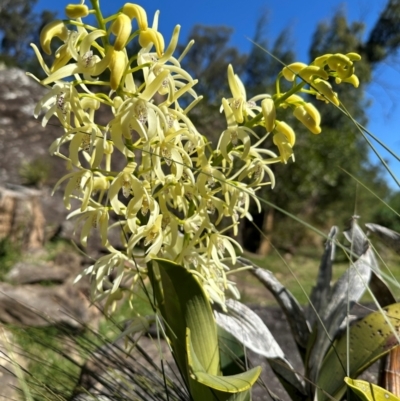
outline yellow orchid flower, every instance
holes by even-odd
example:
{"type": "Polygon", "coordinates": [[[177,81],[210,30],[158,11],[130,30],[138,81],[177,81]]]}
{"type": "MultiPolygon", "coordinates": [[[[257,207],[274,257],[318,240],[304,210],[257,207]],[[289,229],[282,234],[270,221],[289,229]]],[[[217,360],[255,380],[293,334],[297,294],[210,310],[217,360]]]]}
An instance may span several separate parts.
{"type": "Polygon", "coordinates": [[[144,48],[152,44],[155,46],[158,57],[162,57],[162,56],[164,52],[164,46],[165,46],[163,37],[159,32],[152,28],[148,28],[145,30],[141,30],[139,36],[139,44],[144,48]]]}
{"type": "Polygon", "coordinates": [[[148,28],[147,15],[144,9],[140,6],[136,4],[128,3],[127,3],[122,7],[122,12],[126,15],[132,20],[132,19],[136,19],[139,27],[139,30],[143,31],[147,29],[148,28]]]}
{"type": "Polygon", "coordinates": [[[107,68],[111,60],[114,51],[112,47],[109,47],[105,56],[101,58],[93,53],[91,49],[92,44],[97,39],[106,35],[106,32],[101,30],[96,30],[85,36],[80,45],[79,52],[74,56],[77,61],[78,62],[66,65],[57,70],[48,77],[41,81],[44,86],[51,83],[76,74],[83,74],[85,78],[91,80],[93,76],[98,76],[107,68]]]}
{"type": "Polygon", "coordinates": [[[49,23],[41,30],[40,37],[40,43],[43,50],[46,54],[51,55],[51,47],[50,49],[51,42],[54,37],[57,37],[64,41],[66,41],[68,37],[68,30],[64,23],[60,20],[56,20],[49,23]]]}
{"type": "Polygon", "coordinates": [[[307,102],[304,106],[300,106],[296,107],[293,113],[295,117],[305,125],[312,133],[317,134],[321,133],[320,123],[321,119],[320,115],[318,111],[313,104],[307,102]]]}
{"type": "Polygon", "coordinates": [[[131,33],[132,27],[131,20],[125,13],[121,13],[114,21],[111,27],[111,31],[116,37],[114,44],[114,51],[120,51],[124,49],[126,45],[128,39],[131,33]]]}
{"type": "Polygon", "coordinates": [[[325,101],[327,103],[330,101],[337,106],[340,104],[337,93],[333,91],[332,86],[327,82],[321,79],[317,79],[319,78],[313,80],[312,84],[312,88],[316,90],[315,94],[317,99],[325,101]]]}

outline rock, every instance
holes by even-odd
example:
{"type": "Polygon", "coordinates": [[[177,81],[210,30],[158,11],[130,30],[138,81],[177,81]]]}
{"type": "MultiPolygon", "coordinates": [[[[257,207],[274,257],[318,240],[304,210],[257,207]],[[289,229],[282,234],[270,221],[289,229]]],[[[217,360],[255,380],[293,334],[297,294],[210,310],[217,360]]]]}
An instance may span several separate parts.
{"type": "Polygon", "coordinates": [[[42,247],[44,242],[44,230],[45,220],[42,211],[40,201],[41,192],[36,190],[31,189],[20,186],[14,186],[11,188],[0,187],[0,239],[8,238],[14,243],[24,246],[25,249],[32,249],[42,247]]]}
{"type": "Polygon", "coordinates": [[[98,317],[99,313],[95,308],[89,308],[90,303],[77,288],[70,284],[63,285],[52,287],[47,287],[32,285],[14,286],[4,283],[0,283],[0,322],[18,325],[40,327],[54,325],[65,325],[73,329],[81,329],[83,325],[88,324],[98,317]]]}
{"type": "Polygon", "coordinates": [[[55,266],[49,263],[39,262],[41,263],[17,262],[6,276],[6,280],[11,282],[14,284],[32,284],[42,282],[64,283],[70,276],[72,272],[67,267],[59,266],[55,266]]]}
{"type": "MultiPolygon", "coordinates": [[[[26,284],[33,284],[42,282],[60,284],[68,282],[72,283],[78,274],[82,272],[82,256],[72,251],[64,251],[57,254],[52,262],[39,261],[33,262],[29,261],[28,257],[24,255],[24,260],[16,263],[5,277],[8,282],[21,285],[26,284]]],[[[88,280],[84,280],[86,285],[89,286],[88,280]]],[[[82,289],[81,284],[78,289],[82,289]]],[[[45,253],[42,257],[47,255],[45,253]]]]}

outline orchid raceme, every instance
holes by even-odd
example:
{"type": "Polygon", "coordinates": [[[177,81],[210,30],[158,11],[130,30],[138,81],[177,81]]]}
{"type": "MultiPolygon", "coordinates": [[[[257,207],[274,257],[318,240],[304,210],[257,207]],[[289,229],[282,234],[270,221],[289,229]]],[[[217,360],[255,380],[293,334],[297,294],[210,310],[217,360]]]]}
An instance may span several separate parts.
{"type": "Polygon", "coordinates": [[[316,135],[322,129],[317,107],[300,97],[301,93],[314,95],[317,99],[339,104],[337,95],[328,81],[331,76],[337,83],[346,82],[358,85],[353,66],[359,56],[353,53],[328,55],[318,58],[310,65],[295,63],[284,68],[279,76],[276,94],[263,93],[248,100],[245,87],[230,64],[227,68],[227,78],[231,92],[220,103],[226,119],[226,129],[221,133],[217,148],[213,150],[208,139],[199,132],[191,120],[189,113],[201,99],[194,89],[197,82],[181,65],[181,60],[193,43],[189,44],[181,56],[175,55],[181,26],[174,28],[171,40],[166,42],[158,29],[158,11],[150,27],[145,10],[140,5],[127,3],[116,14],[103,18],[98,1],[93,1],[91,7],[82,3],[68,5],[66,9],[67,20],[57,20],[44,27],[40,37],[43,52],[56,55],[51,66],[47,66],[37,47],[32,45],[46,76],[41,82],[48,90],[35,108],[35,117],[44,112],[42,122],[45,126],[53,116],[59,120],[63,131],[60,136],[51,146],[51,153],[64,159],[71,171],[60,180],[57,186],[67,180],[64,201],[66,207],[76,207],[69,217],[76,217],[77,227],[81,229],[81,241],[84,246],[94,230],[99,230],[102,243],[111,252],[85,271],[93,280],[93,298],[109,298],[109,303],[120,297],[119,284],[124,281],[132,285],[147,272],[148,264],[157,257],[180,263],[197,277],[212,301],[224,305],[226,289],[238,296],[236,288],[225,276],[229,266],[236,263],[236,252],[241,252],[240,245],[226,234],[226,226],[236,235],[242,218],[252,219],[249,213],[250,198],[257,201],[256,192],[263,185],[274,185],[276,181],[270,164],[287,162],[294,156],[295,131],[278,116],[282,108],[291,108],[296,118],[316,135]],[[283,77],[294,83],[292,89],[285,93],[280,90],[279,80],[283,77]],[[111,243],[109,231],[118,227],[122,233],[120,243],[111,243]],[[116,277],[110,290],[102,286],[111,272],[116,277]],[[106,123],[99,124],[100,109],[104,116],[106,108],[110,117],[106,123]],[[264,141],[270,136],[276,149],[266,149],[264,141]],[[85,23],[85,17],[95,15],[97,26],[85,23]],[[64,43],[57,49],[51,48],[55,37],[64,43]],[[132,40],[140,50],[135,54],[130,54],[132,40]],[[265,131],[259,138],[253,129],[258,126],[265,131]]]}

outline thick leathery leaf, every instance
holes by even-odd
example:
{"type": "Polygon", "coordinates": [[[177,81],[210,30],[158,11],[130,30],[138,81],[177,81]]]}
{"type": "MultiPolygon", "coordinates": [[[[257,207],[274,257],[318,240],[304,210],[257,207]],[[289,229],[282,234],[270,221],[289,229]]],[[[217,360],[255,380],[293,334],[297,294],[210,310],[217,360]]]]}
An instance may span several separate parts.
{"type": "Polygon", "coordinates": [[[326,327],[331,337],[334,337],[336,328],[340,326],[341,323],[347,315],[348,301],[350,304],[350,308],[361,298],[365,291],[371,276],[371,268],[373,268],[376,260],[371,249],[368,249],[353,265],[349,267],[345,273],[338,279],[333,288],[329,303],[324,311],[322,316],[326,327]]]}
{"type": "Polygon", "coordinates": [[[367,223],[366,226],[370,232],[371,232],[377,235],[380,239],[384,241],[385,244],[393,249],[396,253],[400,254],[400,234],[392,230],[382,226],[378,225],[379,224],[367,223]]]}
{"type": "Polygon", "coordinates": [[[246,360],[245,353],[244,345],[238,340],[230,333],[223,328],[217,324],[218,339],[220,358],[220,365],[221,371],[224,376],[237,374],[245,371],[246,360]]]}
{"type": "Polygon", "coordinates": [[[369,287],[381,307],[396,303],[396,299],[389,287],[383,279],[379,275],[372,271],[372,275],[370,280],[369,287]]]}
{"type": "Polygon", "coordinates": [[[186,349],[186,328],[190,329],[192,333],[192,345],[200,362],[207,373],[217,375],[220,373],[219,366],[219,354],[218,347],[217,330],[211,307],[208,299],[197,279],[185,268],[170,261],[161,259],[156,259],[152,262],[158,263],[162,283],[164,299],[163,300],[163,307],[160,309],[164,319],[167,332],[173,348],[176,359],[182,372],[187,372],[186,349]]]}
{"type": "Polygon", "coordinates": [[[238,301],[230,299],[226,301],[227,312],[214,310],[214,315],[218,325],[222,327],[229,332],[248,348],[257,353],[267,358],[284,358],[284,353],[269,330],[259,316],[249,308],[238,301]]]}
{"type": "Polygon", "coordinates": [[[250,270],[250,271],[271,293],[277,301],[286,317],[291,329],[292,334],[295,341],[302,356],[306,353],[305,352],[310,332],[310,328],[306,320],[303,309],[293,295],[279,281],[273,274],[272,272],[258,267],[250,261],[240,257],[237,262],[247,266],[250,265],[255,268],[250,270]]]}
{"type": "Polygon", "coordinates": [[[400,401],[400,398],[381,387],[363,380],[354,380],[346,376],[345,381],[350,390],[356,394],[358,398],[364,401],[400,401]]]}
{"type": "Polygon", "coordinates": [[[221,392],[234,393],[242,392],[250,389],[257,380],[261,372],[261,367],[256,367],[240,374],[229,376],[219,376],[208,373],[200,361],[194,348],[194,346],[191,340],[191,330],[187,327],[186,346],[188,353],[188,362],[190,377],[200,383],[210,388],[221,392]]]}
{"type": "Polygon", "coordinates": [[[286,359],[280,358],[269,358],[268,361],[271,368],[287,392],[290,397],[291,401],[304,401],[307,397],[307,392],[301,378],[295,371],[291,365],[286,359]]]}
{"type": "Polygon", "coordinates": [[[398,303],[384,308],[383,311],[373,312],[357,323],[350,327],[349,338],[349,350],[346,333],[343,334],[333,345],[327,354],[322,364],[317,382],[318,401],[325,401],[331,398],[340,399],[346,390],[346,386],[343,380],[347,376],[346,368],[348,359],[349,367],[350,371],[348,373],[350,377],[357,377],[375,361],[386,354],[394,347],[398,345],[397,335],[392,331],[392,327],[398,334],[400,326],[400,304],[398,303]]]}
{"type": "Polygon", "coordinates": [[[375,259],[371,249],[368,249],[339,279],[334,285],[329,303],[321,316],[324,328],[318,320],[314,328],[315,335],[312,346],[310,343],[310,354],[306,364],[308,375],[312,383],[316,381],[320,365],[324,357],[347,315],[348,309],[361,298],[365,291],[371,276],[371,266],[375,259]]]}
{"type": "Polygon", "coordinates": [[[248,307],[237,301],[231,299],[226,302],[227,312],[219,311],[213,311],[216,318],[217,324],[233,335],[248,348],[257,353],[266,357],[270,365],[281,382],[293,400],[302,400],[306,394],[304,386],[301,377],[296,374],[292,366],[286,358],[281,348],[267,327],[257,314],[248,307]]]}
{"type": "Polygon", "coordinates": [[[351,255],[357,257],[358,257],[365,253],[369,245],[368,240],[365,234],[361,229],[357,223],[358,216],[354,216],[350,222],[350,228],[342,233],[351,244],[351,255]]]}
{"type": "Polygon", "coordinates": [[[316,313],[320,315],[329,299],[331,289],[332,267],[335,256],[335,243],[334,241],[338,232],[338,228],[334,225],[330,231],[325,246],[325,250],[320,263],[316,286],[312,288],[312,291],[310,297],[310,305],[306,312],[307,319],[311,327],[313,326],[316,320],[316,313]]]}

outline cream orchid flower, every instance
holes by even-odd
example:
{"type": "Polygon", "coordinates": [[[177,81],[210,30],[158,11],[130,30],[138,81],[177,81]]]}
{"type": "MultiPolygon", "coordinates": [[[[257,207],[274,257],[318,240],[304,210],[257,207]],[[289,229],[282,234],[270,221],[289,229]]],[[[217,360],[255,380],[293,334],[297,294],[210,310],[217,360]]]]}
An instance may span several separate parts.
{"type": "Polygon", "coordinates": [[[228,128],[223,132],[221,136],[217,147],[221,152],[226,161],[232,162],[232,158],[229,154],[230,150],[237,145],[239,140],[243,143],[243,149],[240,153],[243,160],[246,159],[251,147],[251,143],[249,134],[254,136],[258,138],[254,131],[247,127],[243,126],[238,126],[237,121],[235,117],[235,113],[228,101],[223,97],[222,102],[223,108],[227,122],[228,128]]]}
{"type": "MultiPolygon", "coordinates": [[[[230,89],[232,94],[232,98],[228,98],[228,102],[232,110],[235,119],[238,124],[243,123],[245,118],[249,116],[254,118],[255,114],[253,110],[259,110],[259,107],[256,106],[253,99],[247,100],[246,90],[242,82],[238,76],[234,72],[232,65],[228,65],[228,81],[230,89]]],[[[264,97],[269,97],[269,95],[264,95],[260,96],[257,96],[258,100],[264,97]]]]}
{"type": "Polygon", "coordinates": [[[193,88],[197,82],[182,66],[181,61],[192,45],[192,40],[178,57],[174,56],[179,41],[180,25],[175,26],[167,48],[158,27],[159,12],[155,13],[153,24],[149,27],[145,10],[137,4],[127,3],[116,14],[103,18],[98,2],[92,2],[92,11],[81,0],[81,4],[67,6],[66,11],[70,21],[53,21],[41,32],[40,41],[44,53],[51,54],[52,39],[58,37],[63,43],[56,51],[51,67],[47,66],[37,47],[32,47],[47,77],[40,82],[47,90],[35,109],[36,118],[43,111],[43,127],[54,115],[62,126],[61,134],[50,147],[50,152],[64,159],[70,172],[57,182],[55,190],[65,181],[64,204],[68,210],[73,200],[77,206],[68,217],[75,217],[80,230],[80,241],[84,246],[95,228],[99,231],[102,243],[110,253],[83,272],[91,277],[93,298],[105,301],[106,308],[111,307],[124,295],[120,286],[123,280],[131,286],[147,272],[147,263],[160,256],[181,264],[196,276],[212,301],[224,306],[226,290],[238,296],[237,288],[227,279],[228,263],[235,263],[240,246],[224,233],[228,228],[236,236],[241,218],[253,219],[249,211],[251,199],[261,208],[256,192],[264,185],[275,186],[275,177],[271,169],[272,163],[285,163],[294,156],[295,133],[289,125],[277,119],[280,108],[293,108],[295,117],[314,133],[320,133],[320,116],[315,107],[298,95],[302,92],[339,104],[338,96],[327,81],[330,76],[338,82],[348,82],[358,86],[358,79],[354,74],[354,63],[360,56],[353,54],[330,54],[317,59],[310,65],[295,62],[284,68],[277,81],[277,93],[272,96],[264,93],[247,100],[246,89],[231,65],[227,66],[228,82],[232,96],[221,101],[227,124],[221,135],[216,149],[207,137],[202,135],[190,119],[189,114],[202,99],[193,88]],[[280,93],[279,82],[282,77],[294,82],[290,92],[280,93]],[[114,117],[108,121],[100,123],[99,113],[108,108],[114,117]],[[270,135],[279,152],[275,153],[264,146],[264,142],[270,135]],[[97,21],[97,27],[86,24],[82,19],[91,13],[97,21]],[[108,68],[111,76],[108,82],[99,82],[99,77],[108,68]],[[133,54],[127,44],[135,41],[142,48],[133,54]],[[261,139],[254,133],[257,126],[266,129],[261,139]],[[120,238],[116,240],[108,232],[115,229],[120,229],[120,238]],[[108,86],[107,90],[92,90],[93,85],[108,86]],[[132,19],[138,28],[133,32],[132,19]],[[110,273],[116,278],[111,283],[110,273]],[[122,170],[113,170],[123,164],[122,170]]]}
{"type": "Polygon", "coordinates": [[[77,52],[75,48],[71,48],[72,57],[76,60],[76,63],[68,64],[55,71],[48,77],[41,81],[43,85],[46,85],[73,75],[76,74],[83,74],[85,79],[89,80],[93,80],[92,76],[99,76],[108,66],[115,50],[110,46],[105,54],[106,55],[102,58],[94,54],[91,48],[96,39],[106,36],[106,32],[101,30],[95,30],[84,37],[79,47],[79,52],[77,52]]]}

